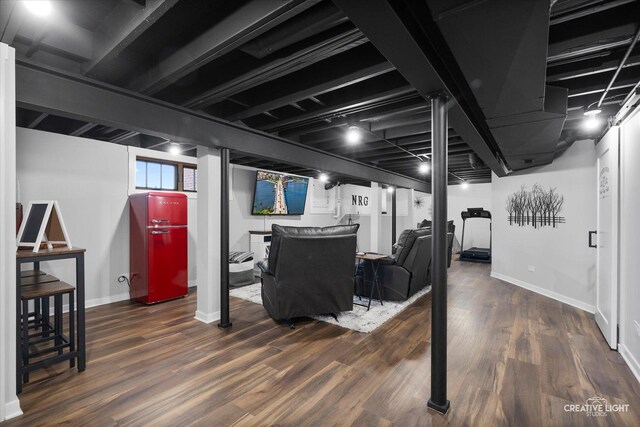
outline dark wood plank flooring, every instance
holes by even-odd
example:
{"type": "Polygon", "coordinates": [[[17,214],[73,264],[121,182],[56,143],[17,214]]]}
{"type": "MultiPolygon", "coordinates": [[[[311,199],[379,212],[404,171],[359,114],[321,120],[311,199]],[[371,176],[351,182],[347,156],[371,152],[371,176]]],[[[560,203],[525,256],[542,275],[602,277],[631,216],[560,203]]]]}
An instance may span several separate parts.
{"type": "Polygon", "coordinates": [[[194,320],[196,295],[150,307],[124,302],[94,308],[87,310],[88,368],[80,374],[63,364],[34,374],[20,398],[25,415],[1,424],[5,426],[73,425],[236,426],[276,425],[283,426],[414,426],[640,426],[640,386],[617,352],[609,351],[590,314],[490,277],[488,265],[454,262],[449,275],[449,394],[452,410],[445,416],[427,411],[430,384],[430,295],[422,298],[372,334],[362,334],[312,320],[299,324],[295,331],[273,322],[261,306],[231,298],[233,327],[227,331],[194,320]],[[581,404],[593,396],[602,396],[612,403],[630,404],[629,412],[597,417],[563,411],[565,404],[581,404]]]}

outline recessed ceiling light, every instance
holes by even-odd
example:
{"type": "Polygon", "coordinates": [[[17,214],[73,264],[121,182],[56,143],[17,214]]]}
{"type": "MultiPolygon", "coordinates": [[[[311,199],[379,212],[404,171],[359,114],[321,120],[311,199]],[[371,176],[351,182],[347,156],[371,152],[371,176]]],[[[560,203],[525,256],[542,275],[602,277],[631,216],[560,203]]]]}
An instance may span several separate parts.
{"type": "Polygon", "coordinates": [[[389,193],[393,193],[395,189],[393,188],[395,187],[390,186],[388,187],[387,188],[387,192],[389,193]]]}
{"type": "Polygon", "coordinates": [[[318,180],[321,182],[325,183],[328,182],[328,175],[325,173],[320,173],[318,180]]]}
{"type": "Polygon", "coordinates": [[[461,188],[465,190],[468,189],[469,185],[469,183],[465,181],[462,181],[460,185],[461,185],[461,188]]]}
{"type": "Polygon", "coordinates": [[[26,8],[33,14],[38,16],[43,17],[50,15],[53,9],[50,0],[24,0],[23,2],[26,8]]]}
{"type": "Polygon", "coordinates": [[[590,131],[594,130],[598,128],[600,124],[600,121],[593,115],[592,115],[584,121],[584,126],[586,130],[590,131]]]}
{"type": "Polygon", "coordinates": [[[181,148],[179,143],[172,143],[169,149],[169,153],[173,155],[177,155],[181,154],[181,148]]]}
{"type": "Polygon", "coordinates": [[[423,174],[427,174],[428,173],[430,169],[429,164],[425,162],[421,162],[419,166],[419,173],[423,174]]]}
{"type": "Polygon", "coordinates": [[[356,126],[349,126],[346,133],[345,134],[345,139],[347,143],[352,144],[356,144],[360,142],[362,138],[362,133],[360,129],[356,126]]]}

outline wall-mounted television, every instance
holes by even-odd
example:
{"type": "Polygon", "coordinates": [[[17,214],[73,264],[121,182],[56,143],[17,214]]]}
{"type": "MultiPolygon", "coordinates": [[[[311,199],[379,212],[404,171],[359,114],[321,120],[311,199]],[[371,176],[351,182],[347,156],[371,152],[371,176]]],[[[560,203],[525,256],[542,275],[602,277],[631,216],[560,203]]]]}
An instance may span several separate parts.
{"type": "Polygon", "coordinates": [[[275,172],[262,171],[257,171],[252,211],[252,215],[304,215],[309,178],[275,172]]]}

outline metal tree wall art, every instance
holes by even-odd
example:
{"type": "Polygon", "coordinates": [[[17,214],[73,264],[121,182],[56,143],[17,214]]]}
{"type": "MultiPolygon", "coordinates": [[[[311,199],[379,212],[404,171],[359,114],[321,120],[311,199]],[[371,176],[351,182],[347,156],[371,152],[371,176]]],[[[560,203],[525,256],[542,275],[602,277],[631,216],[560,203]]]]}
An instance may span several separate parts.
{"type": "Polygon", "coordinates": [[[510,225],[526,226],[532,226],[536,228],[547,226],[557,227],[558,224],[565,223],[565,218],[558,215],[562,210],[564,202],[564,196],[558,193],[555,188],[551,188],[547,191],[542,188],[539,184],[535,184],[529,191],[524,185],[519,190],[508,196],[505,207],[508,214],[508,220],[510,225]]]}

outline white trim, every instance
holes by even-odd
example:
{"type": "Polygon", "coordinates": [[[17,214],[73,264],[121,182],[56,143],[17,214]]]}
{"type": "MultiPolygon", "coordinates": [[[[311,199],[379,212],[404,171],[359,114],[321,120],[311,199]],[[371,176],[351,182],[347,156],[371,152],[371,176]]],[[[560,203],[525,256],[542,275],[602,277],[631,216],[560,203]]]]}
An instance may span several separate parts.
{"type": "Polygon", "coordinates": [[[534,292],[561,302],[583,310],[593,314],[595,311],[595,306],[586,303],[549,290],[528,283],[493,271],[489,274],[494,278],[498,279],[534,292]]]}
{"type": "Polygon", "coordinates": [[[145,193],[150,191],[159,192],[181,193],[187,195],[187,199],[197,199],[197,192],[181,192],[173,190],[159,190],[137,189],[135,186],[136,179],[135,174],[136,160],[138,156],[147,158],[181,163],[191,165],[197,168],[197,158],[181,155],[173,155],[165,152],[137,147],[127,146],[128,158],[128,195],[140,193],[145,193]]]}
{"type": "Polygon", "coordinates": [[[195,319],[202,322],[206,324],[209,324],[214,322],[218,320],[220,320],[220,311],[217,311],[209,314],[198,311],[196,311],[195,314],[195,319]]]}
{"type": "MultiPolygon", "coordinates": [[[[129,300],[131,295],[128,292],[126,293],[109,296],[88,300],[85,303],[85,309],[105,305],[122,301],[129,300]]],[[[69,307],[66,303],[63,307],[63,313],[67,313],[69,307]]],[[[52,306],[50,309],[50,315],[54,315],[54,309],[52,306]]],[[[77,308],[77,302],[76,305],[77,308]]]]}
{"type": "Polygon", "coordinates": [[[638,382],[640,382],[640,364],[637,360],[624,344],[619,343],[618,348],[619,353],[627,364],[634,375],[638,382]]]}
{"type": "Polygon", "coordinates": [[[596,228],[597,233],[596,264],[596,282],[595,319],[611,349],[616,349],[618,344],[617,329],[619,318],[618,294],[619,286],[619,214],[620,192],[619,184],[620,180],[620,127],[614,125],[596,145],[596,170],[597,176],[596,195],[597,199],[596,210],[597,217],[596,228]],[[609,290],[609,307],[602,308],[611,313],[608,319],[599,307],[600,301],[601,285],[600,281],[601,255],[602,248],[599,236],[603,234],[600,229],[601,225],[600,205],[602,200],[600,193],[600,174],[602,170],[601,159],[609,151],[611,158],[609,168],[611,202],[611,229],[610,234],[611,262],[609,278],[611,286],[609,290]]]}
{"type": "Polygon", "coordinates": [[[85,303],[85,308],[89,308],[108,304],[122,301],[131,299],[129,292],[125,293],[109,296],[88,300],[85,303]]]}
{"type": "Polygon", "coordinates": [[[23,412],[20,407],[20,403],[18,399],[17,398],[12,401],[6,403],[4,408],[5,420],[7,420],[23,415],[23,412]]]}
{"type": "Polygon", "coordinates": [[[16,251],[15,226],[16,178],[16,129],[15,86],[15,50],[6,44],[0,42],[0,195],[2,202],[0,206],[0,366],[0,423],[6,418],[19,415],[19,402],[16,396],[16,306],[15,302],[16,294],[15,249],[16,251]]]}
{"type": "Polygon", "coordinates": [[[197,280],[189,280],[188,282],[188,286],[189,288],[193,287],[197,287],[197,280]]]}

